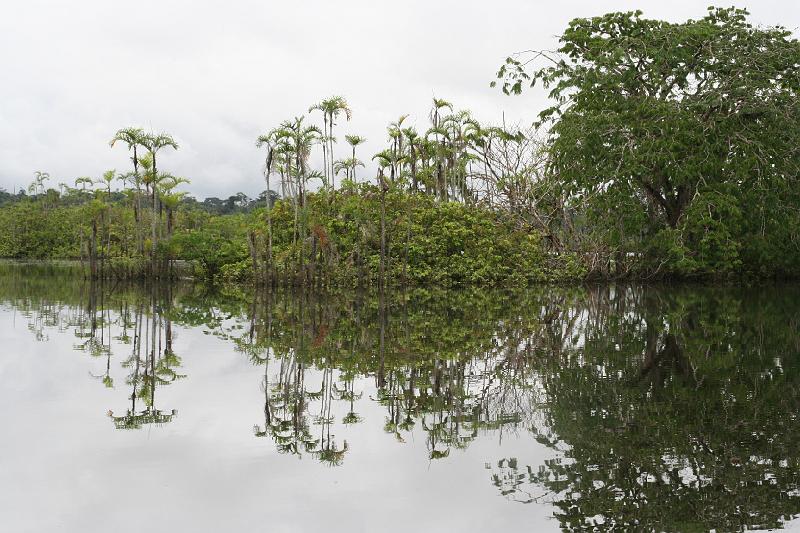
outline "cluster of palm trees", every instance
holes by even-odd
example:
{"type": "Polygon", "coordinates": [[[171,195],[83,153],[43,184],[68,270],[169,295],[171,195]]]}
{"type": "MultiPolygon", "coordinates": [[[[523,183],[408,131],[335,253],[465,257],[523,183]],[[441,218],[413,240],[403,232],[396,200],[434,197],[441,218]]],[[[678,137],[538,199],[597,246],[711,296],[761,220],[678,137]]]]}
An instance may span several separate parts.
{"type": "MultiPolygon", "coordinates": [[[[544,160],[541,146],[534,135],[504,126],[484,126],[465,110],[455,110],[453,103],[434,97],[429,114],[430,126],[422,133],[407,123],[409,115],[402,115],[387,127],[389,146],[372,157],[378,166],[378,175],[388,179],[389,183],[416,192],[425,192],[445,201],[476,202],[484,199],[496,206],[516,204],[527,193],[519,187],[523,181],[527,187],[541,178],[544,160]]],[[[350,158],[335,159],[336,136],[334,130],[338,119],[343,116],[349,121],[353,112],[343,97],[334,95],[310,107],[309,112],[321,111],[324,126],[306,125],[303,116],[284,122],[257,139],[257,147],[267,147],[265,174],[268,181],[273,174],[279,176],[281,193],[285,197],[300,196],[300,206],[309,180],[320,179],[325,189],[335,190],[337,175],[356,182],[356,169],[365,165],[356,155],[356,148],[367,140],[359,135],[344,135],[351,148],[350,158]],[[315,145],[322,146],[323,172],[308,169],[309,158],[315,145]]]]}
{"type": "Polygon", "coordinates": [[[457,201],[471,204],[482,203],[494,208],[503,208],[515,211],[534,208],[537,197],[535,187],[543,181],[545,157],[543,143],[539,142],[534,131],[524,132],[516,127],[482,125],[468,110],[456,110],[451,102],[434,97],[429,114],[430,125],[423,133],[407,123],[408,115],[402,115],[388,126],[389,146],[372,157],[377,162],[379,177],[388,175],[390,183],[415,192],[423,192],[445,201],[457,201]]]}
{"type": "MultiPolygon", "coordinates": [[[[91,199],[84,205],[90,228],[88,236],[82,239],[92,278],[110,275],[106,268],[106,260],[112,257],[112,208],[116,200],[127,199],[134,215],[135,254],[129,248],[129,234],[124,230],[117,236],[120,242],[119,256],[138,257],[147,267],[146,271],[140,269],[134,274],[158,276],[164,274],[164,266],[170,263],[169,257],[159,263],[159,241],[171,237],[175,227],[176,209],[186,193],[174,190],[180,185],[189,181],[158,169],[159,155],[164,148],[178,149],[178,145],[171,135],[163,133],[158,134],[146,133],[142,128],[130,127],[118,130],[109,142],[112,149],[118,142],[126,145],[131,154],[132,171],[120,173],[115,169],[106,170],[99,178],[84,176],[74,179],[74,188],[61,182],[61,191],[91,199]],[[150,241],[146,239],[148,218],[150,227],[150,241]],[[115,190],[114,182],[121,182],[121,190],[115,190]]],[[[31,194],[45,194],[45,183],[50,177],[48,173],[37,171],[29,188],[31,194]]]]}
{"type": "MultiPolygon", "coordinates": [[[[167,148],[178,149],[178,144],[171,135],[164,133],[155,134],[144,132],[142,128],[128,127],[117,131],[109,143],[112,148],[118,143],[126,145],[131,155],[133,170],[117,177],[127,186],[126,193],[131,200],[134,212],[138,251],[141,257],[146,256],[144,212],[147,203],[151,207],[150,223],[150,242],[149,251],[151,276],[159,276],[164,268],[159,266],[158,255],[159,238],[170,238],[175,226],[175,213],[179,203],[185,193],[176,191],[175,188],[182,183],[188,183],[187,179],[174,176],[169,173],[158,170],[158,157],[161,151],[167,148]]],[[[110,189],[110,178],[103,177],[110,189]]]]}
{"type": "MultiPolygon", "coordinates": [[[[377,165],[376,181],[381,191],[381,258],[385,253],[384,199],[386,191],[393,189],[414,194],[428,194],[443,202],[454,201],[512,211],[524,223],[547,234],[561,206],[544,202],[547,182],[544,178],[545,150],[534,134],[504,126],[484,126],[466,110],[457,110],[446,100],[434,98],[429,114],[430,125],[422,133],[408,122],[409,115],[402,115],[387,127],[389,145],[371,158],[377,165]]],[[[302,269],[304,239],[314,237],[306,223],[306,198],[311,180],[319,180],[323,191],[335,194],[337,177],[352,183],[359,181],[357,169],[366,165],[357,156],[356,149],[367,140],[359,135],[349,134],[343,136],[350,148],[349,157],[336,159],[336,128],[341,119],[351,120],[352,111],[346,99],[340,96],[332,96],[310,107],[308,113],[322,113],[322,127],[307,123],[304,115],[285,121],[258,138],[255,146],[267,149],[264,171],[268,191],[274,177],[278,177],[281,196],[291,202],[294,210],[293,244],[297,250],[298,266],[302,269]],[[311,154],[318,144],[322,149],[323,168],[321,172],[310,167],[311,154]]],[[[266,257],[271,269],[272,263],[272,219],[270,206],[267,210],[266,257]]],[[[256,237],[251,235],[251,250],[255,250],[256,237]]],[[[254,263],[258,254],[253,251],[254,263]]]]}
{"type": "MultiPolygon", "coordinates": [[[[293,244],[298,250],[298,273],[303,267],[302,241],[307,237],[301,230],[307,227],[305,204],[309,181],[320,180],[324,190],[335,191],[337,174],[344,173],[346,178],[355,180],[356,169],[365,165],[356,158],[356,147],[366,141],[358,135],[347,135],[346,139],[352,150],[351,158],[335,160],[335,141],[334,130],[337,120],[343,115],[349,121],[353,114],[347,102],[342,96],[334,96],[310,107],[308,113],[319,111],[323,116],[323,127],[307,124],[303,115],[283,122],[257,139],[256,146],[267,148],[264,172],[267,190],[271,190],[271,180],[273,176],[279,177],[281,197],[291,199],[294,211],[293,244]],[[323,171],[309,169],[310,158],[315,145],[321,145],[323,154],[323,171]]],[[[273,271],[271,202],[268,202],[266,218],[267,222],[267,260],[270,277],[273,271]]]]}

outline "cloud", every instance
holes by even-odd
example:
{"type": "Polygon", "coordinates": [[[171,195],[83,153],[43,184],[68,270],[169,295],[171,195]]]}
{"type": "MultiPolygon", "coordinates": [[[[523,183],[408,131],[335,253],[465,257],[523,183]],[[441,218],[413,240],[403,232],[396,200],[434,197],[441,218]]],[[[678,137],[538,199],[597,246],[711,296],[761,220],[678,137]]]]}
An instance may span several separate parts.
{"type": "MultiPolygon", "coordinates": [[[[306,0],[294,2],[183,0],[145,0],[132,4],[94,0],[75,2],[17,0],[4,3],[0,17],[0,67],[4,75],[0,87],[0,186],[10,189],[28,184],[35,170],[49,171],[57,181],[71,182],[79,175],[99,176],[107,168],[125,169],[129,164],[124,148],[109,149],[108,140],[118,128],[131,125],[172,133],[181,143],[180,151],[161,156],[162,169],[192,179],[191,192],[197,196],[227,196],[240,190],[254,197],[263,187],[261,168],[264,156],[254,146],[255,137],[285,119],[307,112],[308,106],[334,93],[346,96],[354,112],[353,121],[337,125],[338,137],[355,132],[369,139],[360,154],[364,161],[381,149],[386,139],[386,125],[405,112],[420,126],[424,125],[431,97],[437,95],[473,111],[480,120],[530,123],[544,104],[544,95],[535,91],[517,98],[505,97],[487,86],[505,55],[530,48],[554,48],[557,35],[571,18],[618,10],[643,9],[648,16],[679,20],[704,15],[705,5],[693,0],[624,2],[497,0],[493,2],[409,0],[404,2],[306,0]]],[[[773,0],[747,3],[757,24],[800,25],[800,6],[773,0]]]]}

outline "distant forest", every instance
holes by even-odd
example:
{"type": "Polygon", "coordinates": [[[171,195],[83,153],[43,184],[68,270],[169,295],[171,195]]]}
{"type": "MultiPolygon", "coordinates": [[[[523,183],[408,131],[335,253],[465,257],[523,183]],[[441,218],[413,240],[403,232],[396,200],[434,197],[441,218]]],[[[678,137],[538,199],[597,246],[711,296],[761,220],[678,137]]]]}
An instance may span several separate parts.
{"type": "MultiPolygon", "coordinates": [[[[268,193],[265,189],[255,198],[250,198],[246,194],[239,192],[224,199],[213,197],[206,198],[201,201],[190,195],[183,196],[180,201],[180,209],[199,210],[215,215],[224,215],[242,213],[249,213],[258,208],[266,208],[268,193]]],[[[51,188],[53,192],[45,191],[44,196],[58,194],[59,201],[64,205],[79,206],[94,198],[94,191],[84,191],[79,189],[62,186],[61,190],[67,190],[70,194],[64,194],[51,188]]],[[[36,199],[40,194],[28,194],[24,189],[20,189],[16,194],[9,192],[4,188],[0,187],[0,207],[13,204],[20,201],[36,199]]],[[[112,191],[110,201],[114,203],[123,202],[126,198],[125,192],[117,191],[112,191]]],[[[280,196],[274,191],[270,191],[269,196],[273,205],[280,196]]]]}

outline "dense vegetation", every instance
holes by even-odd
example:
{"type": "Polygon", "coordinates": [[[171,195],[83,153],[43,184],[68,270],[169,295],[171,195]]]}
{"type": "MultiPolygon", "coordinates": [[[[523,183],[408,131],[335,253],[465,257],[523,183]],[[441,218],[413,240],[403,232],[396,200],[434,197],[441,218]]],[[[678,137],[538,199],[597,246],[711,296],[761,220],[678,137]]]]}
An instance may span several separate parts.
{"type": "Polygon", "coordinates": [[[800,45],[785,28],[753,28],[743,10],[711,8],[705,18],[678,23],[646,19],[638,11],[572,21],[562,36],[559,50],[509,58],[497,74],[506,93],[519,93],[528,82],[549,88],[553,105],[540,114],[539,131],[483,124],[445,100],[434,99],[425,131],[415,128],[404,114],[387,128],[389,146],[372,158],[379,168],[373,184],[365,181],[357,150],[364,138],[345,134],[347,157],[337,157],[340,121],[350,119],[351,110],[343,97],[327,98],[307,111],[322,118],[322,127],[308,123],[306,115],[285,121],[256,140],[265,151],[265,191],[255,203],[240,195],[199,202],[176,190],[185,181],[159,169],[166,148],[179,148],[172,136],[147,134],[134,127],[118,131],[111,144],[125,144],[131,153],[132,171],[120,174],[110,171],[98,180],[82,177],[60,191],[45,188],[48,175],[38,172],[27,196],[0,194],[0,256],[20,258],[83,258],[93,276],[171,276],[176,259],[190,261],[197,273],[207,277],[314,285],[372,283],[517,285],[546,280],[621,277],[791,276],[800,273],[800,132],[799,128],[800,45]],[[323,169],[311,169],[311,154],[321,148],[323,169]],[[117,178],[123,182],[122,191],[113,191],[117,178]]]}

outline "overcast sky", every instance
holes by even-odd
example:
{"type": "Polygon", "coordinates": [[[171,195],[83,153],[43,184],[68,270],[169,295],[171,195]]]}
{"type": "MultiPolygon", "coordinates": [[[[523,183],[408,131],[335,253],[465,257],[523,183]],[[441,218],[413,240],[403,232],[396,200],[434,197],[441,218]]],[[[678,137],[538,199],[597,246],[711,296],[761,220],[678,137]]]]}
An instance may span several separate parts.
{"type": "MultiPolygon", "coordinates": [[[[107,142],[118,128],[131,125],[172,133],[181,148],[160,158],[160,168],[193,180],[188,189],[196,196],[227,196],[241,190],[252,197],[264,188],[261,170],[264,155],[253,146],[257,136],[285,119],[307,112],[309,105],[331,95],[345,95],[353,111],[352,121],[338,125],[337,138],[352,132],[369,138],[359,155],[366,162],[386,141],[386,125],[405,112],[424,130],[432,96],[445,98],[482,120],[530,123],[544,104],[543,95],[533,92],[510,98],[487,86],[504,57],[518,50],[555,48],[558,35],[571,18],[639,8],[649,17],[676,20],[702,17],[710,0],[639,1],[583,0],[534,1],[516,0],[468,1],[404,0],[400,2],[326,0],[277,2],[236,0],[141,0],[125,3],[113,0],[2,0],[0,8],[0,186],[9,190],[27,185],[36,169],[51,173],[54,185],[85,175],[97,177],[106,169],[129,170],[128,152],[120,145],[111,151],[107,142]]],[[[800,3],[796,0],[760,0],[736,3],[751,10],[754,22],[765,25],[780,24],[796,31],[800,23],[800,3]]],[[[345,156],[343,145],[336,154],[345,156]]]]}

